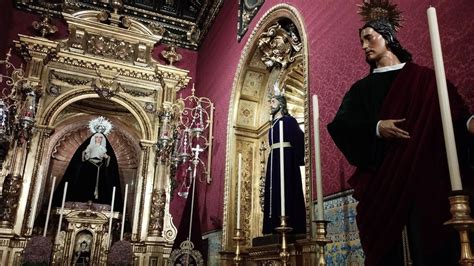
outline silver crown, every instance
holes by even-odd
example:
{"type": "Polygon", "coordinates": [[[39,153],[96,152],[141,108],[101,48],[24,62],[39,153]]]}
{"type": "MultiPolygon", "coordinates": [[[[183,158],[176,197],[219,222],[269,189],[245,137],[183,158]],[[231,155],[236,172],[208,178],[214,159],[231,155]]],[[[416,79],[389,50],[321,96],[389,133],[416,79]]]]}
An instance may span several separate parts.
{"type": "Polygon", "coordinates": [[[92,133],[101,133],[105,135],[108,135],[112,129],[113,127],[111,122],[104,117],[103,116],[99,116],[99,117],[94,119],[89,122],[89,128],[92,133]]]}

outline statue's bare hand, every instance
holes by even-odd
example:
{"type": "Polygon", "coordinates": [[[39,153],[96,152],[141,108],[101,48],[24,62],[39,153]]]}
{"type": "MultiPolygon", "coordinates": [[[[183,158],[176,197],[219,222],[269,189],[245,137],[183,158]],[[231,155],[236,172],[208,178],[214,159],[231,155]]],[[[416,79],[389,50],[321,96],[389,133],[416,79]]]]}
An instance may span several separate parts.
{"type": "Polygon", "coordinates": [[[381,120],[379,124],[379,133],[382,138],[391,139],[396,138],[407,139],[411,138],[408,132],[396,126],[396,124],[400,123],[405,121],[407,119],[392,119],[388,120],[381,120]]]}

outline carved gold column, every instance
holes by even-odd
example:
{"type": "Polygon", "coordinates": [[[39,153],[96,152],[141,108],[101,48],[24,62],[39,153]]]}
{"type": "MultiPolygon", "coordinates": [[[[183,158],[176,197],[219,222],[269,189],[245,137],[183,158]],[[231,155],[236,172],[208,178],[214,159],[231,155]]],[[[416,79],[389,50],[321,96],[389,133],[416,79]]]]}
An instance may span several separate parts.
{"type": "Polygon", "coordinates": [[[161,86],[163,91],[162,95],[163,102],[176,103],[176,93],[187,85],[190,79],[188,76],[188,71],[184,71],[179,69],[177,69],[171,66],[157,65],[154,71],[161,81],[161,86]]]}
{"type": "Polygon", "coordinates": [[[51,135],[55,129],[42,125],[36,126],[37,135],[38,136],[32,139],[30,151],[26,165],[25,176],[31,176],[31,182],[29,194],[27,201],[29,205],[25,211],[20,206],[19,213],[26,213],[24,215],[27,219],[25,226],[22,231],[31,236],[37,211],[40,211],[41,205],[39,198],[42,189],[42,185],[44,184],[48,177],[44,175],[43,167],[40,162],[42,162],[45,154],[47,140],[51,135]]]}
{"type": "MultiPolygon", "coordinates": [[[[16,204],[12,198],[12,204],[20,207],[11,212],[24,213],[33,211],[33,217],[36,210],[37,195],[31,202],[32,192],[41,188],[30,186],[35,183],[36,174],[38,169],[38,151],[39,143],[43,140],[43,135],[39,136],[32,131],[33,136],[26,140],[16,140],[15,147],[11,180],[13,185],[17,182],[21,182],[22,186],[20,191],[18,200],[16,204]]],[[[42,38],[37,38],[29,36],[19,35],[20,41],[15,41],[15,45],[27,63],[26,67],[25,76],[31,86],[36,88],[37,97],[40,97],[44,90],[41,87],[41,77],[45,66],[58,51],[59,43],[42,38]]],[[[14,219],[14,232],[20,235],[26,215],[18,215],[15,217],[9,217],[14,219]]],[[[33,224],[30,220],[26,228],[33,224]]],[[[37,116],[40,111],[40,107],[38,107],[37,116]]],[[[41,99],[38,104],[40,106],[41,99]]]]}
{"type": "MultiPolygon", "coordinates": [[[[135,191],[136,191],[134,203],[135,201],[134,209],[132,231],[132,240],[138,241],[142,238],[142,234],[148,232],[147,228],[143,226],[144,218],[147,220],[148,218],[144,217],[145,205],[146,193],[149,180],[148,175],[149,166],[150,162],[150,157],[151,147],[155,144],[148,140],[141,140],[140,142],[141,152],[139,164],[139,168],[137,170],[138,177],[138,181],[135,185],[135,191]]],[[[152,193],[149,187],[148,192],[152,193]]],[[[148,202],[151,200],[147,200],[148,202]]]]}

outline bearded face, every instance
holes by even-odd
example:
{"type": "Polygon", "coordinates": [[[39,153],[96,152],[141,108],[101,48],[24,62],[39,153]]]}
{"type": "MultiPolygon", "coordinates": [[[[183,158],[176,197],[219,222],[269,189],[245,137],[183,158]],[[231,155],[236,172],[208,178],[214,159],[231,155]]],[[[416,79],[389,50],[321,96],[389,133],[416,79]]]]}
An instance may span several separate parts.
{"type": "Polygon", "coordinates": [[[270,112],[272,116],[273,116],[278,113],[281,109],[281,105],[279,101],[277,100],[278,99],[272,98],[270,102],[271,108],[271,112],[270,112]]]}
{"type": "Polygon", "coordinates": [[[271,115],[273,115],[273,116],[279,112],[281,108],[279,104],[277,107],[271,107],[271,115]]]}

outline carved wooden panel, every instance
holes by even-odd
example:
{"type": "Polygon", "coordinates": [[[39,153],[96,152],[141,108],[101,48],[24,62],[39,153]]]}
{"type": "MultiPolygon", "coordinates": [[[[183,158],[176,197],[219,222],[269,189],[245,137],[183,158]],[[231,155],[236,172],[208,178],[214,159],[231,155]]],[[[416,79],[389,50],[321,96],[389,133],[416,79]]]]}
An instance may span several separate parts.
{"type": "Polygon", "coordinates": [[[256,113],[258,105],[256,102],[245,100],[240,100],[238,108],[237,119],[237,124],[243,126],[255,126],[256,120],[256,113]]]}
{"type": "Polygon", "coordinates": [[[266,74],[249,70],[246,73],[242,89],[242,95],[258,98],[260,94],[260,90],[261,92],[264,84],[266,74]]]}

